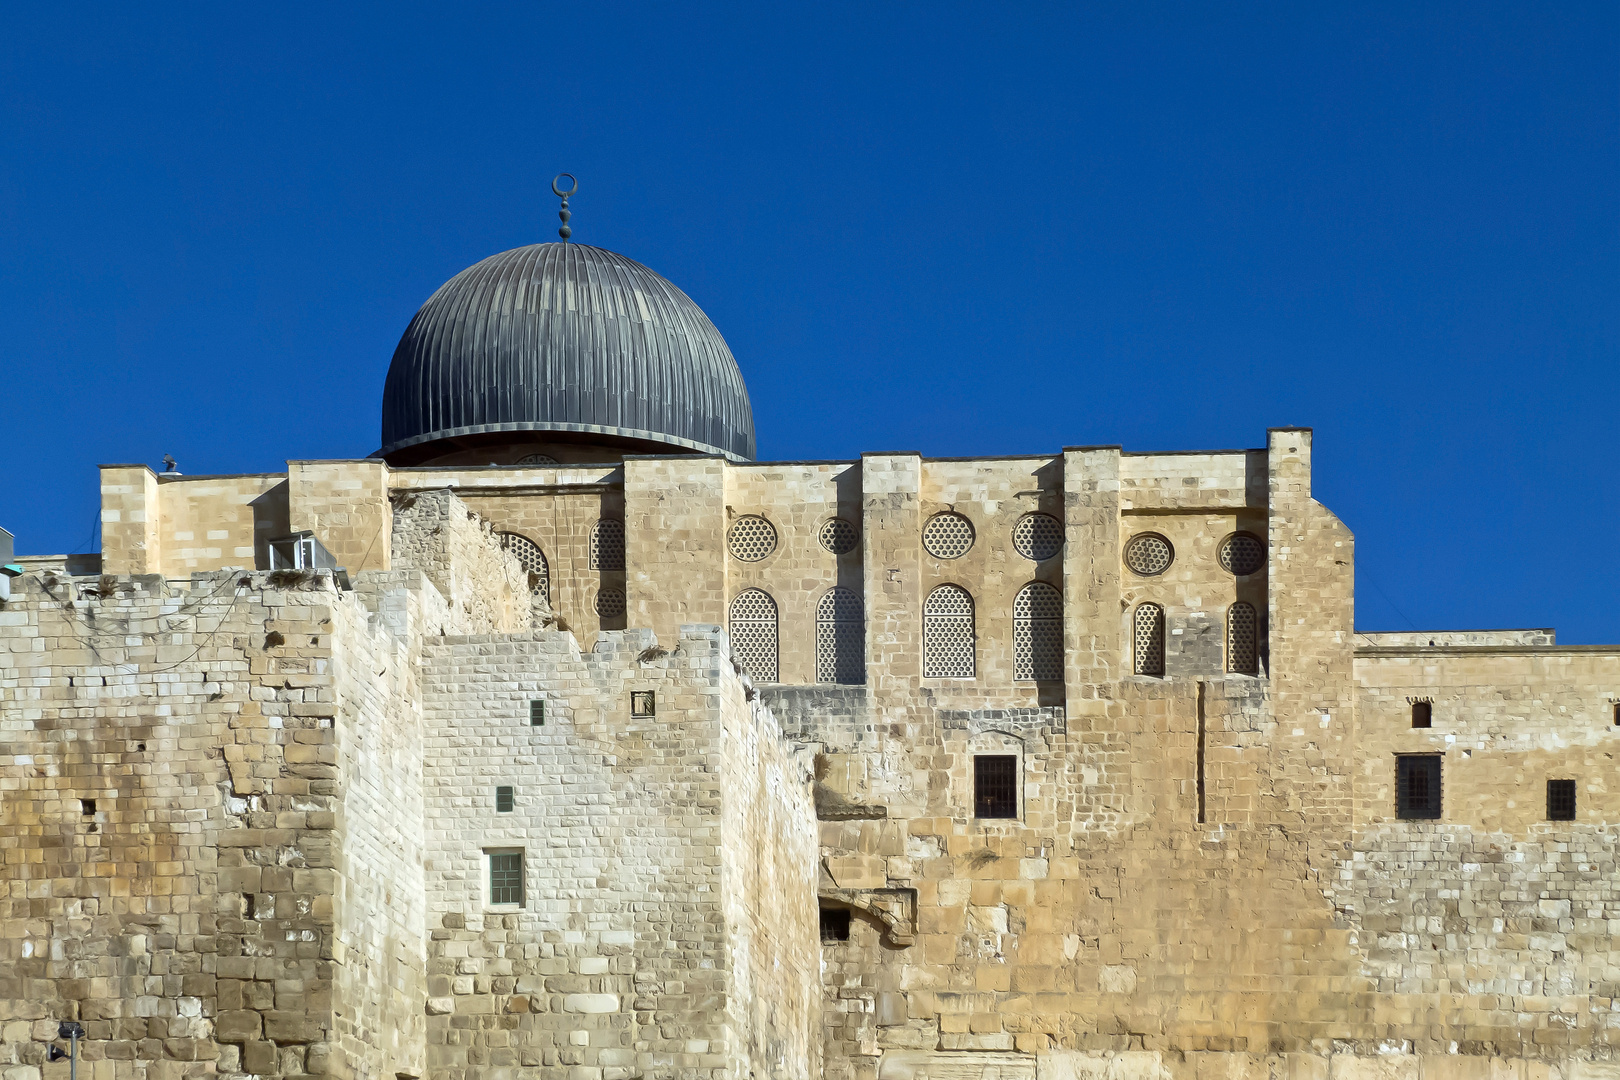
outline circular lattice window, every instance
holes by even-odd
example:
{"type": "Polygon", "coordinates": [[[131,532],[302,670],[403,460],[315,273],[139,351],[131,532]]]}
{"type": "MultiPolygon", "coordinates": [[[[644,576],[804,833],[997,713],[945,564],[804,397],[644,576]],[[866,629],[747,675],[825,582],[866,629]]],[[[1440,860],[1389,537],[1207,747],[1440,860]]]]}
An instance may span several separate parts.
{"type": "Polygon", "coordinates": [[[1161,574],[1171,565],[1174,555],[1173,547],[1164,536],[1154,533],[1141,533],[1130,539],[1125,550],[1125,562],[1128,568],[1138,575],[1149,576],[1161,574]]]}
{"type": "Polygon", "coordinates": [[[1222,544],[1219,550],[1219,562],[1223,569],[1237,576],[1243,576],[1255,573],[1265,564],[1265,545],[1259,538],[1249,533],[1239,532],[1227,538],[1222,544]]]}
{"type": "Polygon", "coordinates": [[[598,615],[603,618],[616,618],[624,615],[626,608],[626,599],[625,594],[622,590],[615,588],[607,588],[598,592],[595,601],[595,608],[598,615]]]}
{"type": "Polygon", "coordinates": [[[1013,539],[1015,550],[1022,556],[1033,561],[1044,561],[1058,554],[1064,542],[1063,524],[1057,519],[1046,514],[1030,513],[1020,518],[1014,526],[1013,539]]]}
{"type": "Polygon", "coordinates": [[[957,513],[948,512],[935,515],[925,525],[922,538],[925,549],[936,558],[944,560],[960,558],[970,550],[974,543],[975,535],[973,526],[969,519],[957,513]]]}
{"type": "Polygon", "coordinates": [[[730,529],[728,536],[729,551],[739,560],[751,562],[763,560],[777,548],[777,534],[773,525],[763,517],[750,515],[739,518],[730,529]]]}
{"type": "Polygon", "coordinates": [[[858,540],[858,534],[853,522],[840,518],[833,518],[822,524],[819,533],[819,540],[824,548],[836,555],[845,555],[855,550],[858,540]]]}

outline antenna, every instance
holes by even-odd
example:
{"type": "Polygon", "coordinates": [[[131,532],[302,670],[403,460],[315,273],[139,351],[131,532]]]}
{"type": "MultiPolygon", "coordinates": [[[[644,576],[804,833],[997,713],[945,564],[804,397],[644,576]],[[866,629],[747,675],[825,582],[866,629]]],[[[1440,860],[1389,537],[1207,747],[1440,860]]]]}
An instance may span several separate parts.
{"type": "Polygon", "coordinates": [[[577,192],[577,180],[572,174],[561,173],[552,181],[552,191],[562,200],[559,212],[559,217],[563,224],[559,227],[558,233],[565,245],[573,233],[569,224],[571,214],[568,199],[577,192]],[[570,186],[564,191],[561,184],[565,177],[570,186]]]}

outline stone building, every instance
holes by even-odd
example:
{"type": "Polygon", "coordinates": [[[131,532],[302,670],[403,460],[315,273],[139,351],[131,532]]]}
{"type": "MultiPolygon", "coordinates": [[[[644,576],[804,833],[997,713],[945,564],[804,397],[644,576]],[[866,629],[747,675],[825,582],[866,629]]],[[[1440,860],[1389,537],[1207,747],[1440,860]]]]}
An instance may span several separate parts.
{"type": "Polygon", "coordinates": [[[1354,537],[1312,494],[1311,431],[1274,428],[1259,449],[1143,454],[1105,446],[972,460],[877,452],[850,461],[756,462],[748,394],[722,335],[683,293],[644,266],[598,248],[547,243],[488,258],[435,292],[406,330],[387,377],[380,452],[367,460],[295,461],[269,475],[160,475],[141,465],[101,466],[101,554],[16,559],[0,627],[0,1080],[66,1078],[69,1062],[47,1060],[61,1020],[82,1024],[78,1069],[90,1080],[274,1077],[458,1080],[828,1077],[844,1080],[1581,1080],[1620,1077],[1619,649],[1558,646],[1550,630],[1386,635],[1354,631],[1354,537]]]}

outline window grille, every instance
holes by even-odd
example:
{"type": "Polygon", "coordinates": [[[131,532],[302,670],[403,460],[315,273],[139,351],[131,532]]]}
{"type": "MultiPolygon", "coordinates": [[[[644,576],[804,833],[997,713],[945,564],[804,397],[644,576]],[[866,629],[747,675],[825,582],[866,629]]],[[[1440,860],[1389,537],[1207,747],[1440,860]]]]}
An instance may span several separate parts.
{"type": "Polygon", "coordinates": [[[728,532],[728,546],[733,556],[742,561],[753,562],[765,559],[776,550],[778,540],[775,528],[767,519],[756,515],[739,517],[728,532]]]}
{"type": "Polygon", "coordinates": [[[1432,728],[1432,703],[1426,701],[1412,702],[1411,724],[1412,728],[1432,728]]]}
{"type": "Polygon", "coordinates": [[[1057,555],[1064,544],[1064,526],[1058,519],[1046,514],[1030,513],[1020,518],[1014,526],[1013,535],[1014,548],[1023,557],[1037,562],[1044,561],[1057,555]]]}
{"type": "Polygon", "coordinates": [[[626,598],[623,590],[616,588],[602,588],[598,593],[595,600],[595,610],[602,619],[614,619],[624,616],[626,609],[626,598]]]}
{"type": "Polygon", "coordinates": [[[593,526],[590,542],[590,569],[599,570],[621,571],[625,569],[625,533],[623,520],[611,518],[601,518],[593,526]]]}
{"type": "Polygon", "coordinates": [[[778,682],[778,629],[777,606],[768,594],[758,588],[749,588],[738,594],[731,603],[729,615],[729,629],[733,656],[755,680],[762,682],[778,682]]]}
{"type": "Polygon", "coordinates": [[[974,604],[970,594],[960,586],[949,584],[934,589],[926,599],[924,610],[924,678],[974,677],[976,664],[974,604]]]}
{"type": "Polygon", "coordinates": [[[1141,576],[1155,576],[1164,572],[1172,564],[1174,557],[1173,547],[1165,537],[1156,533],[1142,533],[1132,538],[1127,544],[1125,552],[1125,563],[1130,570],[1141,576]]]}
{"type": "Polygon", "coordinates": [[[631,700],[631,717],[636,718],[650,718],[656,716],[656,691],[632,691],[630,696],[631,700]]]}
{"type": "Polygon", "coordinates": [[[1163,676],[1165,672],[1165,620],[1163,608],[1156,604],[1144,603],[1137,607],[1134,614],[1134,673],[1138,675],[1163,676]]]}
{"type": "Polygon", "coordinates": [[[1247,532],[1238,532],[1224,540],[1218,552],[1219,562],[1223,569],[1236,576],[1244,576],[1256,573],[1265,563],[1265,544],[1257,537],[1247,532]]]}
{"type": "Polygon", "coordinates": [[[515,803],[515,789],[510,786],[497,786],[496,791],[496,813],[509,813],[513,811],[515,803]]]}
{"type": "Polygon", "coordinates": [[[528,573],[528,579],[531,592],[544,598],[549,598],[549,567],[548,562],[541,548],[527,537],[514,533],[500,533],[502,548],[515,556],[528,573]]]}
{"type": "Polygon", "coordinates": [[[854,590],[840,586],[829,590],[820,600],[817,607],[817,678],[820,683],[859,684],[864,683],[864,614],[861,598],[854,590]]]}
{"type": "Polygon", "coordinates": [[[1013,755],[981,755],[974,758],[975,818],[1016,818],[1018,814],[1018,778],[1017,757],[1013,755]]]}
{"type": "Polygon", "coordinates": [[[1245,602],[1239,602],[1232,605],[1228,613],[1227,670],[1233,674],[1258,675],[1258,616],[1254,606],[1245,602]]]}
{"type": "Polygon", "coordinates": [[[823,943],[837,943],[846,942],[850,939],[851,911],[847,908],[821,907],[819,912],[820,938],[823,943]]]}
{"type": "Polygon", "coordinates": [[[1576,819],[1576,781],[1572,779],[1555,779],[1547,781],[1547,819],[1554,821],[1572,821],[1576,819]]]}
{"type": "Polygon", "coordinates": [[[841,518],[832,518],[821,526],[819,533],[820,542],[825,549],[836,555],[845,555],[855,550],[858,540],[858,531],[852,522],[841,518]]]}
{"type": "Polygon", "coordinates": [[[941,560],[959,559],[970,550],[974,543],[975,531],[969,519],[960,514],[948,512],[935,515],[926,524],[923,531],[923,545],[928,553],[941,560]]]}
{"type": "Polygon", "coordinates": [[[532,699],[529,704],[529,720],[530,726],[543,726],[545,722],[545,699],[532,699]]]}
{"type": "Polygon", "coordinates": [[[531,454],[523,457],[516,462],[516,466],[520,467],[531,466],[554,466],[560,464],[555,458],[544,454],[531,454]]]}
{"type": "Polygon", "coordinates": [[[493,852],[488,855],[489,867],[489,896],[491,905],[521,905],[524,901],[524,889],[523,854],[519,852],[493,852]]]}
{"type": "Polygon", "coordinates": [[[1437,755],[1397,755],[1397,818],[1413,820],[1438,819],[1441,815],[1442,785],[1441,758],[1437,755]]]}
{"type": "Polygon", "coordinates": [[[1061,681],[1063,677],[1063,637],[1062,598],[1058,589],[1044,582],[1032,582],[1019,591],[1015,599],[1013,624],[1014,634],[1014,680],[1061,681]]]}

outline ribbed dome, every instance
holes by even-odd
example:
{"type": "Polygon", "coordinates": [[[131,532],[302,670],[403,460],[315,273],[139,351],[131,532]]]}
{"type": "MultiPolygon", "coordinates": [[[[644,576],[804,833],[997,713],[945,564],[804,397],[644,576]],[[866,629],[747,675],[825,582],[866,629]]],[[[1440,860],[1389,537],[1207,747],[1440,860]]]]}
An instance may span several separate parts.
{"type": "Polygon", "coordinates": [[[753,420],[745,383],[726,343],[708,317],[677,287],[645,266],[608,250],[576,244],[547,243],[505,251],[462,271],[435,292],[412,319],[396,349],[386,378],[382,419],[382,456],[437,441],[507,432],[561,432],[596,434],[751,460],[756,452],[753,420]]]}

